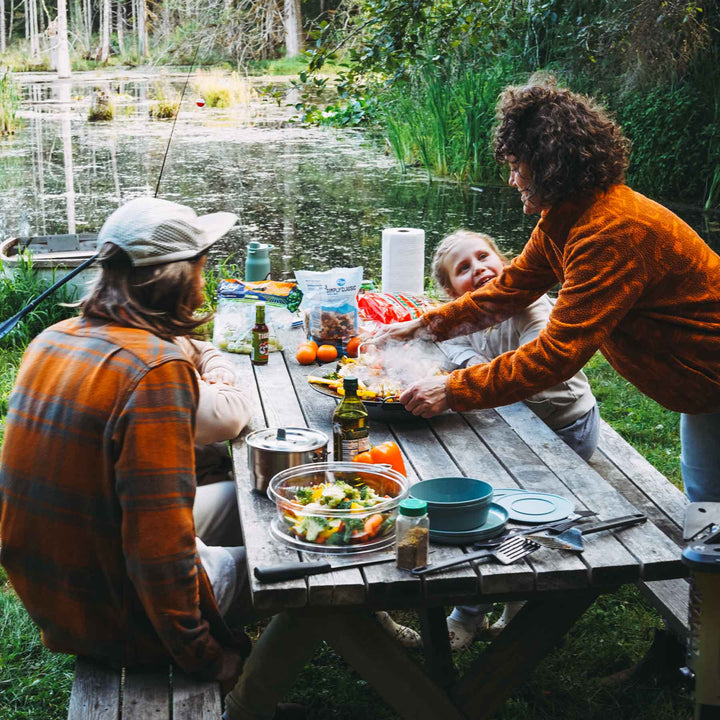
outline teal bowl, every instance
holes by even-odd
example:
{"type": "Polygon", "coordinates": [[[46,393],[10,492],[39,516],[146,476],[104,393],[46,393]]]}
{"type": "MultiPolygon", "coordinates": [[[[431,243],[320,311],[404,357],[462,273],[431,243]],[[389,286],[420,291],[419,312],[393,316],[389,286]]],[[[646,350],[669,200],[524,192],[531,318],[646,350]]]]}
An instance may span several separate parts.
{"type": "Polygon", "coordinates": [[[493,487],[488,483],[477,479],[465,477],[441,477],[421,481],[411,486],[409,492],[410,497],[427,502],[430,529],[441,531],[468,531],[478,529],[486,523],[493,498],[493,487]]]}

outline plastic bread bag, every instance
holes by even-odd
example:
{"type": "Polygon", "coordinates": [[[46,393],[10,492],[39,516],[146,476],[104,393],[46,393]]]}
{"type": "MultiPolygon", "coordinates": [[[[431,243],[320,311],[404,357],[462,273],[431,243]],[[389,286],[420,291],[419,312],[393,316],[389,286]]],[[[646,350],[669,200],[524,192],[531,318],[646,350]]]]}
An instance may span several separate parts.
{"type": "Polygon", "coordinates": [[[308,337],[320,344],[333,344],[341,351],[348,340],[357,335],[358,323],[357,294],[362,283],[363,271],[362,266],[351,268],[336,268],[326,271],[296,271],[295,276],[303,296],[300,310],[304,314],[308,337]]]}
{"type": "Polygon", "coordinates": [[[384,293],[366,292],[359,295],[358,304],[360,318],[365,321],[371,321],[382,324],[387,324],[415,319],[434,307],[440,306],[441,302],[423,295],[409,295],[401,293],[384,293]]]}
{"type": "Polygon", "coordinates": [[[269,281],[249,282],[232,279],[224,279],[219,282],[217,294],[218,300],[214,323],[213,342],[219,349],[248,355],[251,350],[251,330],[255,322],[255,303],[263,300],[266,304],[266,323],[269,329],[269,352],[283,350],[276,332],[278,328],[289,327],[298,317],[296,312],[302,295],[294,283],[269,281]]]}

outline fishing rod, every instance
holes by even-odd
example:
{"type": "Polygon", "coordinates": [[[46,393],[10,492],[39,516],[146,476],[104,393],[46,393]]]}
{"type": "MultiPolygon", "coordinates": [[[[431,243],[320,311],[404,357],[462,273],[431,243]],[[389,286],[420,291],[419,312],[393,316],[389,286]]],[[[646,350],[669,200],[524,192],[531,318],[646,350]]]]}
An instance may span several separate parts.
{"type": "MultiPolygon", "coordinates": [[[[98,257],[100,253],[96,253],[64,276],[13,316],[0,324],[0,341],[17,325],[17,323],[31,312],[45,299],[93,263],[98,257]]],[[[157,197],[166,161],[173,136],[176,123],[191,73],[194,68],[195,62],[199,48],[199,43],[195,49],[190,68],[187,74],[176,113],[172,123],[171,131],[164,155],[154,195],[153,197],[157,197]]]]}

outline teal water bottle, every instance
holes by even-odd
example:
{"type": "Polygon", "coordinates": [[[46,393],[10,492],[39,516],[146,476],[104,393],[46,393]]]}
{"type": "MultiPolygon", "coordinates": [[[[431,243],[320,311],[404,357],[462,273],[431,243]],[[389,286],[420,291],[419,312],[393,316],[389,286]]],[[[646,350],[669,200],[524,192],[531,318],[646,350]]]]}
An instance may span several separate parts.
{"type": "Polygon", "coordinates": [[[251,282],[269,280],[271,269],[270,265],[269,252],[274,246],[254,241],[252,241],[248,244],[245,268],[245,281],[251,282]]]}

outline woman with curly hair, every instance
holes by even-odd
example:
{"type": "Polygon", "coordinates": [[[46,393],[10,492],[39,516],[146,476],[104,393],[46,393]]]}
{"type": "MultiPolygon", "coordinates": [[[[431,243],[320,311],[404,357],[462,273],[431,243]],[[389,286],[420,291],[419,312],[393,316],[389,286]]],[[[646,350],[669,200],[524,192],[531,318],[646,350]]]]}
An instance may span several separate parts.
{"type": "Polygon", "coordinates": [[[629,188],[624,182],[630,146],[619,128],[593,100],[547,83],[507,88],[500,96],[494,142],[495,159],[510,166],[509,184],[519,190],[525,214],[541,214],[524,251],[490,282],[478,275],[473,291],[415,320],[391,326],[381,340],[424,336],[438,341],[472,333],[516,315],[560,282],[560,291],[545,328],[533,340],[488,362],[417,382],[399,398],[412,413],[428,418],[449,408],[459,410],[496,407],[523,400],[575,375],[598,349],[621,375],[664,407],[681,413],[682,468],[686,494],[693,501],[720,501],[720,258],[689,226],[669,210],[629,188]]]}

